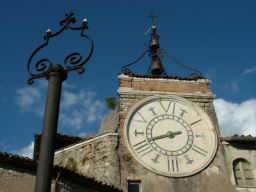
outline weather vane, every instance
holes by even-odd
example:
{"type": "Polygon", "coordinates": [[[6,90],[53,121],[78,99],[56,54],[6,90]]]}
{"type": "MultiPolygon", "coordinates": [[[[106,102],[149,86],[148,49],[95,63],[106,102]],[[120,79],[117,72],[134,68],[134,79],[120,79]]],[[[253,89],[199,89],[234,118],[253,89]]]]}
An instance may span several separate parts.
{"type": "Polygon", "coordinates": [[[151,39],[149,45],[147,46],[148,48],[140,57],[133,62],[127,65],[126,65],[122,68],[122,72],[125,74],[132,74],[131,70],[127,67],[129,67],[133,65],[143,58],[148,52],[151,59],[151,63],[148,68],[147,73],[147,75],[154,76],[167,76],[167,74],[166,72],[159,56],[160,53],[159,48],[159,35],[157,34],[157,30],[155,20],[155,19],[159,17],[155,15],[151,12],[152,13],[148,16],[145,17],[150,18],[151,18],[152,22],[152,24],[150,27],[144,34],[146,34],[151,31],[151,39]]]}

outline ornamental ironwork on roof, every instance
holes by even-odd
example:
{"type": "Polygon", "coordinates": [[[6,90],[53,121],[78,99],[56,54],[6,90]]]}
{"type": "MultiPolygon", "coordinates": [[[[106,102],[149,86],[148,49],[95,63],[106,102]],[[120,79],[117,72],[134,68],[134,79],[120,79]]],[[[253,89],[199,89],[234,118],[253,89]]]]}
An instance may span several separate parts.
{"type": "Polygon", "coordinates": [[[151,61],[149,66],[148,67],[146,76],[152,78],[170,78],[168,75],[166,70],[163,64],[162,59],[165,55],[175,63],[188,70],[192,72],[190,76],[201,77],[203,76],[201,72],[200,71],[189,66],[184,64],[181,62],[171,54],[168,53],[161,48],[160,47],[160,36],[157,31],[157,28],[155,20],[159,16],[155,16],[152,12],[148,17],[151,18],[152,22],[150,28],[144,33],[147,34],[150,32],[150,40],[148,45],[146,45],[147,49],[143,52],[141,56],[139,57],[134,61],[124,66],[123,66],[121,70],[123,74],[128,75],[133,75],[142,77],[144,75],[139,75],[131,70],[131,67],[139,62],[144,56],[148,54],[148,57],[149,55],[151,61]]]}
{"type": "Polygon", "coordinates": [[[156,75],[142,75],[132,73],[126,74],[126,75],[130,77],[143,78],[158,79],[158,78],[167,79],[185,80],[186,81],[196,81],[202,79],[206,79],[205,77],[197,75],[193,75],[185,77],[176,76],[172,76],[164,75],[166,76],[156,75]]]}

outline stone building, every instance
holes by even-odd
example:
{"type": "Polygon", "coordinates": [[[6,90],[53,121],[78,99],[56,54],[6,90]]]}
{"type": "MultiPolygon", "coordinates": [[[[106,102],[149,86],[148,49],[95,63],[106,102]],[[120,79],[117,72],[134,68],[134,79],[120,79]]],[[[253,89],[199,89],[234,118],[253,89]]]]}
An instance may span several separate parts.
{"type": "MultiPolygon", "coordinates": [[[[247,136],[220,137],[218,123],[212,102],[214,98],[209,88],[210,82],[205,79],[190,79],[164,78],[138,77],[121,74],[119,77],[120,82],[118,91],[119,97],[119,108],[113,111],[105,117],[98,135],[90,139],[82,141],[56,151],[55,156],[55,164],[73,170],[82,175],[86,175],[111,184],[125,191],[151,191],[160,192],[210,191],[222,192],[235,191],[240,191],[249,192],[256,191],[256,185],[255,181],[256,167],[256,142],[255,137],[247,136]],[[174,94],[185,98],[199,106],[208,114],[216,130],[218,140],[216,153],[208,165],[198,172],[188,176],[170,176],[162,175],[149,169],[142,164],[128,148],[124,134],[124,123],[128,113],[134,105],[140,101],[153,95],[163,95],[167,97],[174,94]]],[[[164,163],[162,166],[167,167],[164,163]]]]}
{"type": "MultiPolygon", "coordinates": [[[[83,138],[59,135],[57,141],[57,147],[55,152],[53,190],[58,191],[117,191],[140,192],[150,191],[155,192],[245,192],[256,192],[256,138],[251,136],[243,136],[221,137],[218,122],[213,104],[214,96],[210,88],[210,81],[200,76],[180,77],[167,76],[158,54],[159,42],[159,37],[156,32],[156,27],[152,26],[151,40],[149,46],[151,61],[150,72],[146,75],[136,75],[126,68],[118,77],[119,81],[119,86],[117,91],[119,98],[116,109],[110,112],[103,120],[98,134],[93,136],[83,138]]],[[[10,189],[15,181],[21,191],[32,191],[34,182],[35,164],[37,159],[40,142],[40,136],[36,136],[35,140],[34,161],[7,154],[0,154],[0,191],[20,191],[10,189]]]]}
{"type": "Polygon", "coordinates": [[[119,82],[118,92],[119,98],[117,108],[107,115],[103,121],[98,135],[55,151],[55,164],[75,171],[79,174],[94,178],[97,180],[107,182],[124,191],[133,192],[149,191],[158,192],[233,192],[237,191],[250,192],[256,191],[256,138],[251,136],[245,136],[221,137],[218,122],[213,103],[214,96],[210,88],[210,81],[201,76],[177,77],[168,76],[161,62],[159,54],[159,37],[156,30],[154,24],[151,28],[151,40],[149,44],[151,63],[147,75],[135,75],[126,65],[123,69],[123,73],[118,76],[119,82]]]}

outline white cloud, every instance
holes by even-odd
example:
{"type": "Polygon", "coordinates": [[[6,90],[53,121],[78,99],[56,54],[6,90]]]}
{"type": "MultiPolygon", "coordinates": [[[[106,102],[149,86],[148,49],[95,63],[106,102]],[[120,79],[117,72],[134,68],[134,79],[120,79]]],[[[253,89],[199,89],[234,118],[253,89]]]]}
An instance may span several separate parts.
{"type": "Polygon", "coordinates": [[[24,147],[19,150],[12,152],[19,155],[25,157],[33,158],[34,143],[33,141],[32,141],[29,145],[24,147]]]}
{"type": "Polygon", "coordinates": [[[25,108],[30,108],[32,106],[39,100],[40,100],[41,95],[40,91],[36,88],[32,87],[24,87],[26,88],[18,89],[17,92],[18,96],[17,97],[17,102],[21,107],[27,109],[25,108]]]}
{"type": "Polygon", "coordinates": [[[256,99],[251,99],[243,102],[239,104],[240,103],[234,103],[227,101],[223,99],[214,99],[214,104],[218,119],[222,136],[230,136],[236,134],[243,135],[247,135],[252,134],[250,135],[256,136],[256,99]]]}
{"type": "Polygon", "coordinates": [[[67,109],[68,109],[68,108],[73,106],[77,103],[78,99],[79,96],[73,93],[66,91],[65,90],[62,94],[62,108],[67,109]]]}
{"type": "Polygon", "coordinates": [[[251,74],[255,74],[256,72],[256,66],[253,66],[255,67],[245,69],[243,73],[244,75],[251,74]]]}
{"type": "Polygon", "coordinates": [[[77,129],[81,129],[85,125],[93,123],[102,119],[104,111],[105,108],[104,103],[97,99],[96,98],[96,93],[91,91],[87,92],[86,92],[82,90],[76,93],[68,91],[64,91],[63,94],[63,99],[61,105],[61,111],[60,118],[61,122],[63,125],[72,127],[77,129]]]}
{"type": "MultiPolygon", "coordinates": [[[[97,94],[95,92],[82,90],[78,91],[74,91],[75,87],[66,83],[64,89],[62,93],[62,97],[60,109],[60,126],[70,128],[80,129],[88,125],[96,122],[100,122],[104,114],[105,104],[97,98],[97,94]]],[[[45,101],[45,97],[47,90],[47,81],[44,81],[44,83],[39,83],[35,85],[29,87],[25,87],[17,89],[16,93],[16,97],[15,99],[17,104],[22,112],[26,111],[27,112],[31,112],[41,117],[43,116],[45,105],[44,106],[45,101]]]]}
{"type": "Polygon", "coordinates": [[[32,111],[38,115],[41,116],[43,115],[44,108],[43,107],[45,98],[45,94],[43,94],[46,90],[46,83],[43,81],[38,81],[40,82],[36,85],[27,87],[19,88],[16,91],[16,96],[15,101],[16,103],[19,107],[22,112],[32,111]]]}

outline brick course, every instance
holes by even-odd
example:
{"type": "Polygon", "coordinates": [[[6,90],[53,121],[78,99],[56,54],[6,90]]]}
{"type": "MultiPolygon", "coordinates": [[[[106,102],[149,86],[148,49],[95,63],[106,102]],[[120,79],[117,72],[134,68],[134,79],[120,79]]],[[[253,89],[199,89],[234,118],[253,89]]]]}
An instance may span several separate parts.
{"type": "Polygon", "coordinates": [[[160,79],[140,78],[135,78],[122,75],[120,79],[120,83],[119,85],[120,87],[131,88],[135,90],[146,91],[161,91],[168,92],[195,93],[199,92],[204,93],[206,94],[211,92],[210,89],[210,81],[205,79],[196,80],[196,81],[187,80],[167,79],[160,79]]]}

